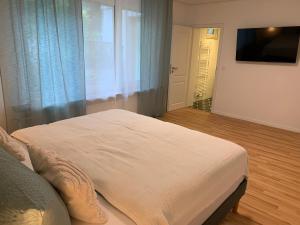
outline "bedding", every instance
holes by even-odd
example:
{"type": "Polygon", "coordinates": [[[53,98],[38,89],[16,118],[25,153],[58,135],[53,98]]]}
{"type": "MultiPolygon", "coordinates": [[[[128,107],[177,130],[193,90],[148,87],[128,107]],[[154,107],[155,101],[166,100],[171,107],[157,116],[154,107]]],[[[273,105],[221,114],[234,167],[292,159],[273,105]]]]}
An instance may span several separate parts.
{"type": "Polygon", "coordinates": [[[14,139],[1,127],[0,128],[0,142],[1,146],[3,146],[5,150],[6,151],[10,154],[16,158],[20,161],[24,161],[25,159],[25,155],[24,153],[25,151],[22,145],[21,145],[14,139]]]}
{"type": "Polygon", "coordinates": [[[0,147],[0,225],[69,225],[71,224],[68,212],[63,202],[52,186],[44,179],[22,164],[15,158],[9,154],[0,147]]]}
{"type": "MultiPolygon", "coordinates": [[[[98,193],[98,199],[102,207],[103,211],[107,214],[109,219],[105,225],[137,225],[130,218],[113,206],[108,202],[100,195],[98,193]]],[[[227,199],[229,195],[235,191],[237,186],[239,185],[239,181],[237,183],[232,185],[232,187],[223,194],[219,200],[223,202],[227,199]]],[[[203,223],[203,213],[199,211],[199,214],[194,218],[192,222],[187,225],[199,225],[203,223]]],[[[74,225],[92,225],[87,223],[86,223],[73,219],[71,219],[71,224],[74,225]]],[[[219,205],[218,202],[220,201],[217,201],[213,203],[212,208],[217,209],[219,205]]]]}
{"type": "Polygon", "coordinates": [[[20,162],[28,168],[32,170],[33,171],[34,171],[31,160],[29,154],[27,146],[22,142],[18,140],[15,139],[16,142],[20,145],[22,145],[22,147],[24,155],[24,160],[20,162]]]}
{"type": "MultiPolygon", "coordinates": [[[[109,219],[105,225],[136,225],[131,219],[114,207],[109,203],[100,195],[98,194],[97,196],[99,201],[101,205],[103,210],[109,219]]],[[[74,225],[91,225],[91,224],[76,220],[77,219],[72,218],[71,220],[71,224],[74,225]]]]}
{"type": "Polygon", "coordinates": [[[192,224],[196,217],[201,225],[214,211],[231,193],[247,175],[247,153],[242,147],[227,141],[176,125],[122,110],[110,110],[104,112],[92,114],[45,125],[37,126],[17,131],[11,135],[25,143],[32,144],[56,152],[65,158],[74,162],[88,173],[95,185],[96,190],[111,204],[116,208],[121,211],[138,225],[181,225],[192,224]]]}
{"type": "Polygon", "coordinates": [[[20,162],[29,168],[29,169],[33,170],[33,169],[29,155],[27,148],[27,146],[23,143],[10,136],[1,126],[0,128],[0,144],[3,148],[6,151],[11,155],[20,161],[22,161],[20,162]]]}
{"type": "Polygon", "coordinates": [[[69,212],[70,216],[84,222],[101,225],[106,223],[107,220],[106,215],[102,210],[99,202],[92,182],[85,172],[71,162],[61,158],[54,152],[48,152],[48,151],[34,146],[30,146],[29,151],[35,171],[43,177],[58,190],[69,212]]]}

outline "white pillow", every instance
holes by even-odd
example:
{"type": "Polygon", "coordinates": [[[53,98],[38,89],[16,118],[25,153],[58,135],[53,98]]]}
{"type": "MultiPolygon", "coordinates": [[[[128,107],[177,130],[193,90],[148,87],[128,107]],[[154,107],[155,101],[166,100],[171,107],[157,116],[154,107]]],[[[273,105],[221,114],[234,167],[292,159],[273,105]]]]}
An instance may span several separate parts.
{"type": "Polygon", "coordinates": [[[29,146],[29,152],[32,164],[36,172],[42,176],[58,190],[68,209],[70,216],[76,219],[87,223],[96,224],[106,224],[107,218],[104,212],[101,208],[100,203],[97,199],[97,196],[92,182],[88,176],[79,168],[71,162],[61,158],[54,152],[46,151],[35,146],[29,146]]]}
{"type": "Polygon", "coordinates": [[[16,158],[20,161],[24,161],[25,159],[25,153],[27,150],[18,142],[8,134],[7,133],[1,126],[0,129],[0,145],[10,154],[16,158]]]}

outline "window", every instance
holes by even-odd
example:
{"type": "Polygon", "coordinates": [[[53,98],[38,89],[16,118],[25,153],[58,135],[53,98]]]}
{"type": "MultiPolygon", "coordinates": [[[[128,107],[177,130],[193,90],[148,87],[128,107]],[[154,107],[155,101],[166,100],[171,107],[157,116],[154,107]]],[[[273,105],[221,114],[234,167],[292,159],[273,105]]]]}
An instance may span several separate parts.
{"type": "Polygon", "coordinates": [[[86,87],[86,95],[88,100],[105,99],[121,94],[127,96],[139,91],[140,87],[140,30],[141,23],[140,0],[83,0],[83,19],[84,37],[85,59],[86,87]]]}

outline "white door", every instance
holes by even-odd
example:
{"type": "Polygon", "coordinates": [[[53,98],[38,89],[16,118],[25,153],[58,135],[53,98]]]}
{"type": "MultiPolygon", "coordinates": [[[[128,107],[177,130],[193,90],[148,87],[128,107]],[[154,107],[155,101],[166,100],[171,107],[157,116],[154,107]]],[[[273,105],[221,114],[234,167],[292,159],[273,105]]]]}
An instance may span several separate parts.
{"type": "Polygon", "coordinates": [[[173,28],[172,46],[171,55],[171,68],[169,80],[169,84],[168,107],[168,111],[170,111],[181,108],[185,107],[187,104],[187,97],[188,79],[190,60],[192,40],[192,28],[188,27],[175,25],[173,28]]]}

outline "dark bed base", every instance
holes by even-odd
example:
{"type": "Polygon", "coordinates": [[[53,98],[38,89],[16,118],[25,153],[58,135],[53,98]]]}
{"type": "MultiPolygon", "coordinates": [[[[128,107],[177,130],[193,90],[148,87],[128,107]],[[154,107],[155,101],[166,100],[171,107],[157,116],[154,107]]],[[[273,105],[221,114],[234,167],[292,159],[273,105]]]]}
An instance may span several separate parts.
{"type": "Polygon", "coordinates": [[[228,213],[232,210],[236,211],[238,209],[236,208],[238,203],[241,198],[245,193],[247,185],[247,179],[244,179],[243,181],[235,191],[230,195],[214,213],[202,224],[205,225],[217,225],[225,218],[228,213]]]}

